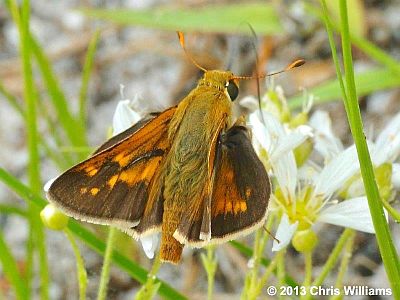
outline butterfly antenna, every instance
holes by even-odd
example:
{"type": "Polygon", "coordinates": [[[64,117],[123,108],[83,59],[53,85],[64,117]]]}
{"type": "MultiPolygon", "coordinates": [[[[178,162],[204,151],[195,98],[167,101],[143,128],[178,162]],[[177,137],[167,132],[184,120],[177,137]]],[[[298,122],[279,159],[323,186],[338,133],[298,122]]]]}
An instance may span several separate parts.
{"type": "MultiPolygon", "coordinates": [[[[274,72],[258,76],[256,76],[260,79],[283,73],[290,70],[301,66],[305,64],[305,60],[301,59],[297,59],[299,60],[296,60],[291,63],[283,69],[279,71],[274,72]]],[[[253,79],[256,77],[254,76],[236,76],[232,78],[235,79],[240,79],[238,80],[245,79],[253,79]]]]}
{"type": "Polygon", "coordinates": [[[265,226],[264,224],[263,228],[266,232],[266,234],[267,232],[269,236],[273,238],[273,239],[279,243],[281,243],[280,240],[279,240],[274,236],[273,236],[269,230],[265,227],[265,226]]]}
{"type": "Polygon", "coordinates": [[[266,125],[262,111],[261,100],[260,84],[259,69],[259,56],[256,45],[257,41],[258,41],[256,32],[250,23],[246,22],[251,32],[254,39],[251,44],[254,52],[255,54],[255,61],[256,77],[257,97],[258,101],[259,111],[261,118],[262,124],[266,125]]]}
{"type": "Polygon", "coordinates": [[[198,64],[188,52],[186,49],[185,44],[184,34],[182,32],[178,31],[177,32],[180,44],[184,51],[186,55],[196,67],[205,72],[207,72],[207,70],[198,64]]]}

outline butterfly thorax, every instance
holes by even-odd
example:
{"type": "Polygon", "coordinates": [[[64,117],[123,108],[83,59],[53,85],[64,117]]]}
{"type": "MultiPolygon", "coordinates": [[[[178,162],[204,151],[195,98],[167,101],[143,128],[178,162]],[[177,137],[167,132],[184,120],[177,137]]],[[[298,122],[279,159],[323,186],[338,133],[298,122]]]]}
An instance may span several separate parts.
{"type": "MultiPolygon", "coordinates": [[[[209,181],[209,166],[208,161],[212,145],[219,128],[225,129],[231,125],[232,103],[224,88],[228,79],[233,73],[217,71],[208,71],[203,77],[196,88],[178,105],[177,110],[171,122],[169,134],[173,143],[165,161],[163,168],[164,192],[164,210],[163,235],[164,243],[171,244],[172,248],[179,246],[172,236],[181,222],[187,222],[191,220],[181,220],[183,209],[189,209],[195,217],[202,208],[203,198],[207,197],[209,181]]],[[[172,250],[164,250],[172,252],[171,256],[178,255],[172,250]]],[[[164,249],[169,249],[167,245],[164,249]]],[[[163,245],[161,249],[163,254],[163,245]]]]}

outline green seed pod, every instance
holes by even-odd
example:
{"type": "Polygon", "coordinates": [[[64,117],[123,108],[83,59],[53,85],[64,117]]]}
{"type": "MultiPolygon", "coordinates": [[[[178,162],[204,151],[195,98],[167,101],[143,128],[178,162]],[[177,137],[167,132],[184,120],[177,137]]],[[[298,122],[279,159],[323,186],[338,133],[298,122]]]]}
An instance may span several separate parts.
{"type": "Polygon", "coordinates": [[[314,231],[310,229],[307,230],[299,231],[298,230],[295,234],[292,240],[292,244],[295,249],[299,252],[309,252],[313,250],[318,243],[318,238],[314,231]]]}
{"type": "Polygon", "coordinates": [[[40,213],[40,215],[41,219],[45,226],[51,229],[56,230],[61,230],[65,229],[68,223],[69,219],[69,217],[65,215],[52,204],[49,204],[45,206],[45,207],[40,213]]]}

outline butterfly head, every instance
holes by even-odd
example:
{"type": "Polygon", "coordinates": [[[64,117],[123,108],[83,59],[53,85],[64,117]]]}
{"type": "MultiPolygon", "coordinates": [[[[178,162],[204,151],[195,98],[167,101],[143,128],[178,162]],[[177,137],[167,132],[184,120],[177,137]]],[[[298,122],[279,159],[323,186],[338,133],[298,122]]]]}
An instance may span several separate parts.
{"type": "Polygon", "coordinates": [[[239,84],[238,80],[232,72],[229,71],[211,70],[205,72],[202,78],[199,82],[199,86],[209,86],[217,89],[221,91],[226,91],[233,102],[237,98],[239,91],[239,84]]]}

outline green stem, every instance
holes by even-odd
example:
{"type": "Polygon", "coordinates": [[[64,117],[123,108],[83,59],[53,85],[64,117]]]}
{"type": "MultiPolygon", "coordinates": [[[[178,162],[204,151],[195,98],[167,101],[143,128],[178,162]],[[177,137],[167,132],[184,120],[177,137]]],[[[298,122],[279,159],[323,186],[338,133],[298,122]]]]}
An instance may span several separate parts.
{"type": "Polygon", "coordinates": [[[84,264],[84,262],[79,249],[74,238],[74,237],[69,229],[65,229],[64,232],[65,234],[69,240],[73,250],[76,259],[77,273],[79,288],[79,298],[80,300],[84,300],[86,299],[87,279],[87,273],[84,264]]]}
{"type": "Polygon", "coordinates": [[[149,300],[153,298],[157,292],[160,286],[160,282],[156,282],[156,276],[160,268],[161,264],[160,253],[157,253],[151,269],[149,273],[148,274],[147,280],[145,283],[138,292],[135,297],[135,300],[149,300]]]}
{"type": "MultiPolygon", "coordinates": [[[[311,286],[321,286],[325,279],[329,273],[334,267],[336,264],[340,254],[344,247],[347,241],[351,238],[354,233],[354,230],[347,228],[343,231],[343,232],[336,244],[329,257],[322,269],[319,275],[310,285],[311,286]]],[[[308,300],[312,298],[312,297],[308,292],[303,298],[304,300],[308,300]]]]}
{"type": "Polygon", "coordinates": [[[104,257],[103,264],[100,281],[98,293],[97,300],[105,300],[107,295],[107,291],[109,280],[110,270],[112,259],[113,250],[116,233],[117,229],[114,229],[116,228],[110,226],[107,240],[107,244],[104,257]]]}
{"type": "MultiPolygon", "coordinates": [[[[38,138],[37,121],[36,106],[37,98],[33,78],[31,60],[30,29],[29,30],[30,12],[30,4],[29,0],[23,0],[21,10],[19,10],[18,5],[15,0],[8,5],[19,32],[20,44],[20,52],[22,63],[22,70],[24,81],[24,98],[26,105],[26,118],[25,118],[27,134],[29,158],[28,173],[29,184],[34,192],[40,192],[41,188],[40,171],[40,161],[38,147],[39,142],[38,138]]],[[[45,238],[45,232],[39,218],[39,210],[33,205],[29,204],[30,226],[30,231],[27,243],[27,275],[28,291],[30,286],[35,245],[37,246],[39,258],[40,286],[40,291],[41,299],[45,300],[49,298],[49,281],[47,257],[45,238]]]]}
{"type": "Polygon", "coordinates": [[[392,287],[393,295],[395,299],[400,299],[400,263],[384,213],[376,181],[372,164],[363,130],[362,120],[355,87],[350,38],[346,0],[340,0],[340,5],[342,48],[343,54],[347,94],[348,98],[345,98],[347,114],[351,130],[355,143],[360,163],[360,167],[364,185],[379,248],[389,281],[392,287]]]}
{"type": "MultiPolygon", "coordinates": [[[[355,237],[355,232],[356,231],[352,230],[352,233],[346,243],[343,254],[342,253],[342,258],[337,277],[335,285],[336,288],[342,289],[343,287],[343,283],[344,277],[347,271],[350,260],[352,255],[354,239],[355,237]]],[[[343,292],[339,295],[334,297],[334,299],[343,299],[343,292]]]]}
{"type": "Polygon", "coordinates": [[[87,115],[86,110],[87,96],[89,84],[89,81],[92,69],[97,46],[100,34],[100,30],[96,30],[96,31],[89,44],[84,64],[82,78],[81,87],[79,95],[79,116],[82,128],[86,128],[86,119],[87,115]]]}
{"type": "MultiPolygon", "coordinates": [[[[255,240],[253,250],[252,261],[253,265],[250,271],[246,274],[245,285],[241,297],[243,299],[248,299],[249,295],[253,295],[257,294],[256,290],[257,290],[259,279],[258,281],[259,271],[263,257],[263,252],[267,241],[269,236],[263,228],[256,230],[255,240]]],[[[266,228],[269,232],[272,227],[274,219],[273,214],[267,220],[266,228]]]]}
{"type": "Polygon", "coordinates": [[[341,252],[347,241],[353,234],[353,230],[348,228],[346,228],[340,237],[330,255],[319,275],[312,283],[311,285],[314,286],[318,286],[322,285],[322,284],[329,273],[334,267],[335,266],[341,252]]]}
{"type": "Polygon", "coordinates": [[[309,286],[310,288],[312,277],[312,251],[307,251],[303,253],[304,257],[305,265],[305,276],[303,284],[306,288],[308,290],[309,286]]]}
{"type": "MultiPolygon", "coordinates": [[[[280,255],[278,256],[277,267],[277,277],[278,281],[277,290],[280,291],[282,286],[286,285],[285,284],[285,279],[286,275],[285,266],[284,256],[286,252],[286,248],[283,249],[279,251],[280,255]]],[[[282,295],[279,294],[277,298],[282,299],[282,295]]]]}
{"type": "Polygon", "coordinates": [[[388,212],[395,221],[396,223],[400,223],[400,213],[389,204],[386,200],[382,199],[381,200],[383,205],[388,212]]]}
{"type": "Polygon", "coordinates": [[[9,93],[1,82],[0,83],[0,92],[9,103],[19,114],[25,118],[25,114],[24,110],[20,104],[18,102],[17,98],[13,96],[10,92],[9,93]]]}
{"type": "MultiPolygon", "coordinates": [[[[326,5],[325,0],[321,0],[321,4],[323,12],[323,18],[328,36],[328,38],[330,46],[332,52],[332,56],[334,63],[336,71],[339,84],[342,92],[343,98],[347,98],[345,86],[343,80],[343,78],[340,65],[339,60],[337,56],[337,51],[334,39],[332,27],[332,23],[329,18],[328,10],[326,5]]],[[[348,101],[344,101],[344,105],[346,106],[348,101]]]]}
{"type": "Polygon", "coordinates": [[[23,278],[19,272],[17,263],[9,248],[6,243],[5,239],[4,239],[2,231],[0,231],[0,261],[2,265],[2,271],[5,276],[11,285],[14,286],[16,299],[21,300],[25,300],[29,299],[29,295],[27,283],[23,278]]]}
{"type": "Polygon", "coordinates": [[[217,267],[217,261],[215,257],[215,246],[212,245],[207,247],[207,254],[205,255],[202,253],[201,257],[203,265],[206,271],[207,275],[208,286],[207,289],[207,299],[210,300],[212,299],[214,287],[214,280],[217,267]]]}
{"type": "Polygon", "coordinates": [[[278,262],[280,262],[285,252],[283,251],[279,251],[271,261],[270,265],[268,266],[260,280],[259,280],[257,285],[254,291],[249,299],[257,299],[257,298],[261,293],[263,288],[265,287],[268,280],[272,274],[275,269],[277,268],[278,262]]]}

